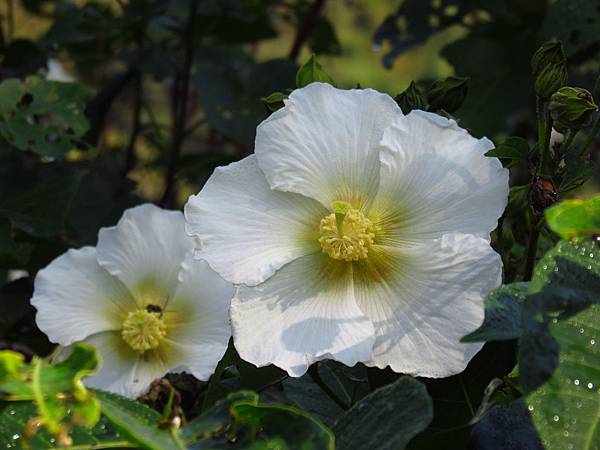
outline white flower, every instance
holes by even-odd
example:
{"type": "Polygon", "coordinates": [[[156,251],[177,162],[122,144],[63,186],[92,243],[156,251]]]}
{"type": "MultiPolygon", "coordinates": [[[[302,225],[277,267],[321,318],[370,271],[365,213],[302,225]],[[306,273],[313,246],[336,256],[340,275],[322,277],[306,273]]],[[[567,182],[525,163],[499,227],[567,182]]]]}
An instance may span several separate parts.
{"type": "Polygon", "coordinates": [[[51,341],[66,346],[81,341],[91,344],[99,350],[103,363],[100,373],[85,380],[86,384],[130,397],[137,397],[147,389],[152,381],[170,372],[187,371],[202,380],[208,379],[226,350],[231,331],[227,311],[235,289],[201,261],[193,261],[193,240],[185,234],[183,214],[178,211],[169,211],[147,204],[127,210],[116,226],[100,230],[97,247],[85,247],[78,250],[70,250],[56,259],[37,274],[32,302],[37,309],[36,323],[51,341]]]}
{"type": "Polygon", "coordinates": [[[331,357],[350,366],[358,362],[419,376],[444,377],[462,371],[481,345],[459,343],[461,337],[479,326],[483,318],[484,296],[501,282],[501,259],[489,245],[489,236],[507,203],[508,173],[497,159],[483,156],[493,145],[488,139],[475,139],[453,121],[419,110],[404,116],[390,97],[372,90],[338,90],[326,84],[314,83],[291,94],[286,106],[273,114],[257,128],[255,155],[216,170],[199,194],[191,197],[185,209],[186,230],[200,240],[198,254],[226,279],[240,285],[230,309],[235,345],[243,359],[260,366],[272,363],[299,377],[312,362],[331,357]]]}

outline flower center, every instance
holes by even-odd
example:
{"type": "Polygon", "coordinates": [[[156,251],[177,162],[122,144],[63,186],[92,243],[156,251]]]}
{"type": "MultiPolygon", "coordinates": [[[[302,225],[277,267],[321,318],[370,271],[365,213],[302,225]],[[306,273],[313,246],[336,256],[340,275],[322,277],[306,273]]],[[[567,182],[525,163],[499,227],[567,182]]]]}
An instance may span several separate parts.
{"type": "Polygon", "coordinates": [[[158,347],[161,341],[166,335],[166,325],[160,312],[153,309],[149,306],[147,309],[142,309],[129,313],[123,324],[121,332],[122,337],[129,346],[134,350],[141,353],[158,347]]]}
{"type": "Polygon", "coordinates": [[[334,212],[321,220],[319,229],[320,233],[319,243],[321,244],[322,250],[335,260],[356,261],[367,257],[369,248],[372,244],[375,236],[373,223],[360,211],[352,208],[347,202],[337,201],[332,204],[334,212]]]}

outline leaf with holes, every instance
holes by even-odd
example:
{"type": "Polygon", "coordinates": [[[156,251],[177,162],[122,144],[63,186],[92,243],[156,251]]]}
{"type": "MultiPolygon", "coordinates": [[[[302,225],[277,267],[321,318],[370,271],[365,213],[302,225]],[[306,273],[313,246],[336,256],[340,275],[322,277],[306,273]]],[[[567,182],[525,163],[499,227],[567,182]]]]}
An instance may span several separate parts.
{"type": "Polygon", "coordinates": [[[74,147],[77,141],[87,130],[89,125],[84,113],[84,102],[94,92],[78,83],[68,83],[51,81],[35,76],[30,76],[22,85],[18,80],[10,79],[3,81],[0,85],[0,103],[4,103],[0,111],[3,119],[0,123],[0,133],[8,143],[21,150],[30,150],[41,155],[54,157],[61,156],[74,147]]]}

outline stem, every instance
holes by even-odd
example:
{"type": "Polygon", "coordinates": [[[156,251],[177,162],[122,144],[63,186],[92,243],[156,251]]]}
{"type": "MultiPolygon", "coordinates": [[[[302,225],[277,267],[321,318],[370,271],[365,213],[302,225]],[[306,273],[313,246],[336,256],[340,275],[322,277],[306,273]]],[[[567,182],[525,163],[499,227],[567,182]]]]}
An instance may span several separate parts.
{"type": "Polygon", "coordinates": [[[571,145],[577,133],[577,130],[573,130],[569,129],[566,134],[566,136],[557,153],[557,160],[559,160],[560,156],[564,156],[567,152],[571,145]]]}
{"type": "Polygon", "coordinates": [[[113,441],[115,442],[110,442],[90,444],[78,445],[67,447],[57,447],[57,450],[62,450],[60,449],[69,450],[96,450],[100,449],[123,448],[138,448],[138,446],[129,442],[125,441],[113,441]]]}
{"type": "Polygon", "coordinates": [[[577,153],[577,156],[581,158],[585,155],[592,145],[596,136],[600,131],[600,114],[598,114],[595,124],[582,147],[577,153]]]}
{"type": "Polygon", "coordinates": [[[535,260],[537,253],[537,248],[539,235],[541,230],[540,223],[538,222],[532,225],[532,227],[529,238],[529,242],[527,254],[527,258],[525,268],[524,277],[524,281],[530,281],[532,277],[535,260]]]}
{"type": "Polygon", "coordinates": [[[322,391],[344,410],[348,410],[350,407],[347,403],[340,399],[331,389],[321,378],[318,372],[318,364],[314,364],[308,368],[308,374],[313,380],[321,389],[322,391]]]}
{"type": "Polygon", "coordinates": [[[308,38],[316,26],[318,18],[319,17],[326,2],[326,0],[315,0],[298,28],[294,42],[289,54],[289,60],[296,60],[301,50],[304,43],[308,38]]]}
{"type": "Polygon", "coordinates": [[[135,95],[133,108],[132,129],[130,139],[126,151],[125,164],[123,170],[123,177],[125,177],[130,170],[136,165],[135,144],[141,129],[141,122],[140,124],[142,106],[143,86],[142,74],[138,72],[135,82],[135,95]]]}
{"type": "Polygon", "coordinates": [[[547,161],[549,150],[549,139],[552,128],[551,124],[551,120],[545,111],[544,104],[544,99],[537,97],[536,108],[538,135],[538,149],[540,156],[538,172],[543,174],[546,168],[547,161]]]}
{"type": "Polygon", "coordinates": [[[183,142],[185,139],[186,117],[187,113],[190,82],[191,69],[194,50],[193,31],[196,13],[198,5],[198,0],[191,0],[188,21],[184,36],[185,50],[184,61],[182,71],[176,75],[176,81],[173,93],[173,105],[174,109],[172,142],[171,149],[171,157],[167,169],[164,194],[159,203],[163,207],[170,206],[173,200],[177,168],[183,142]]]}

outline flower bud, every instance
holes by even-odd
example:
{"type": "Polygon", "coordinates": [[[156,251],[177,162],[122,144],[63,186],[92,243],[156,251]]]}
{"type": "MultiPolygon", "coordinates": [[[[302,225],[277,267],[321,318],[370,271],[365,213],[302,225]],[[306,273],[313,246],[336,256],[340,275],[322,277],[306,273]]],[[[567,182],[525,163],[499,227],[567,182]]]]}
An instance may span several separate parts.
{"type": "Polygon", "coordinates": [[[549,103],[549,110],[557,130],[563,132],[569,129],[579,130],[588,126],[591,124],[594,112],[598,109],[590,92],[582,88],[568,87],[563,87],[553,94],[549,103]]]}
{"type": "Polygon", "coordinates": [[[453,113],[455,111],[461,106],[465,99],[468,91],[469,78],[452,76],[442,80],[438,80],[434,82],[428,94],[429,109],[432,111],[444,110],[449,113],[453,113]]]}
{"type": "Polygon", "coordinates": [[[532,57],[532,70],[534,78],[534,88],[537,95],[542,98],[548,98],[560,88],[566,84],[568,77],[565,54],[561,43],[557,41],[548,41],[540,47],[532,57]]]}
{"type": "Polygon", "coordinates": [[[406,90],[396,96],[394,99],[401,109],[404,114],[408,114],[411,110],[416,109],[422,110],[426,109],[426,103],[422,93],[413,80],[406,90]]]}

